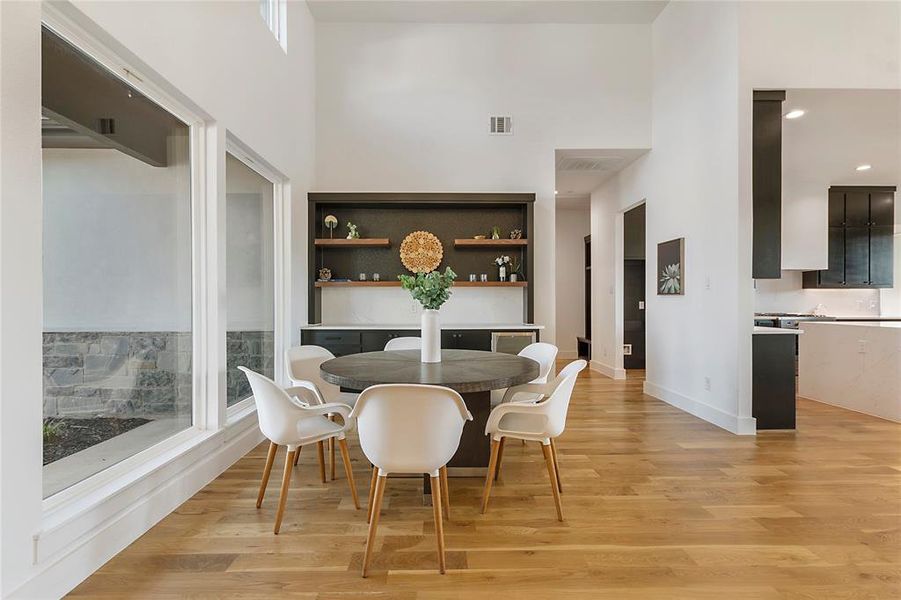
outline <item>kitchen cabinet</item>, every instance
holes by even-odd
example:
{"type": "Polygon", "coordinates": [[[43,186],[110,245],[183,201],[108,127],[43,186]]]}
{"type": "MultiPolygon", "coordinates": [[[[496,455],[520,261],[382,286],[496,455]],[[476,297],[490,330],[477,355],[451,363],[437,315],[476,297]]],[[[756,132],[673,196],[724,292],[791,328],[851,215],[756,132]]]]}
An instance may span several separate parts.
{"type": "Polygon", "coordinates": [[[889,288],[893,286],[894,239],[893,234],[895,187],[851,186],[834,187],[829,189],[828,270],[806,271],[803,275],[803,288],[829,288],[838,289],[889,288]]]}
{"type": "Polygon", "coordinates": [[[754,91],[753,99],[752,152],[752,276],[756,279],[777,279],[781,278],[782,260],[782,116],[785,91],[754,91]]]}
{"type": "MultiPolygon", "coordinates": [[[[419,329],[331,329],[310,327],[301,330],[301,343],[305,345],[318,345],[327,349],[337,356],[366,352],[381,351],[390,339],[409,336],[416,337],[420,335],[419,329]]],[[[492,331],[488,329],[442,329],[442,349],[459,349],[491,351],[492,331]]],[[[524,328],[523,331],[534,331],[538,333],[538,329],[524,328]]]]}

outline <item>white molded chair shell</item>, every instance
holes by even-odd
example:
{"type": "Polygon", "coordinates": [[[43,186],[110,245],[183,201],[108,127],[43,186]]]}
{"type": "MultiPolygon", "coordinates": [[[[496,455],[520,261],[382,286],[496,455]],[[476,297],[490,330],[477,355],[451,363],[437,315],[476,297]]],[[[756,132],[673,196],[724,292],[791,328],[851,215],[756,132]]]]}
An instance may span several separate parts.
{"type": "Polygon", "coordinates": [[[546,383],[553,369],[558,352],[558,348],[552,344],[541,342],[537,342],[528,345],[519,352],[519,356],[532,359],[540,364],[540,372],[538,377],[529,383],[546,383]]]}
{"type": "Polygon", "coordinates": [[[326,418],[326,414],[340,414],[347,423],[352,407],[339,403],[328,403],[320,404],[311,390],[303,387],[292,388],[291,392],[302,402],[310,405],[305,406],[292,400],[291,396],[274,381],[243,366],[238,366],[240,370],[246,374],[252,389],[261,431],[269,440],[278,445],[285,445],[290,448],[335,437],[344,440],[346,425],[341,425],[326,418]]]}
{"type": "Polygon", "coordinates": [[[388,340],[384,348],[385,351],[407,350],[419,350],[422,346],[422,341],[420,337],[399,337],[388,340]]]}
{"type": "Polygon", "coordinates": [[[510,402],[502,404],[493,409],[486,425],[486,434],[496,441],[503,437],[513,437],[521,439],[537,441],[548,444],[551,439],[557,437],[564,431],[569,402],[578,375],[587,365],[586,360],[577,360],[569,364],[562,370],[552,384],[548,384],[547,398],[534,404],[527,404],[510,402]]]}
{"type": "Polygon", "coordinates": [[[395,473],[426,473],[438,477],[438,469],[446,465],[458,449],[464,423],[472,418],[460,394],[448,388],[438,386],[410,384],[386,384],[369,387],[362,392],[350,418],[356,419],[361,447],[365,455],[379,470],[380,476],[395,473]]]}
{"type": "Polygon", "coordinates": [[[358,395],[349,393],[341,392],[340,387],[325,381],[320,375],[320,366],[323,362],[335,358],[334,354],[325,348],[314,345],[303,345],[288,349],[285,353],[286,371],[294,386],[309,388],[315,395],[317,402],[322,404],[332,402],[336,402],[353,406],[358,395]]]}

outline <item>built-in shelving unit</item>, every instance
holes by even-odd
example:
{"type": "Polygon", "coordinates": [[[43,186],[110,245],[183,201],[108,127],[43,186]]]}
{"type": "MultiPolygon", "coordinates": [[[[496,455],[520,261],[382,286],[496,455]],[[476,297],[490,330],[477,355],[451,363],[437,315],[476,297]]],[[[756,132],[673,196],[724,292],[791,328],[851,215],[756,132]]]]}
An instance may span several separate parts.
{"type": "Polygon", "coordinates": [[[469,239],[454,239],[454,246],[458,248],[490,248],[495,247],[499,248],[510,247],[523,247],[528,246],[528,239],[469,239]]]}
{"type": "MultiPolygon", "coordinates": [[[[315,281],[315,287],[319,288],[328,287],[400,287],[400,281],[315,281]]],[[[511,282],[491,281],[484,282],[478,281],[474,282],[468,281],[454,281],[454,287],[515,287],[523,288],[528,286],[528,283],[524,281],[511,282]]]]}
{"type": "Polygon", "coordinates": [[[481,288],[489,295],[493,289],[517,288],[522,292],[522,322],[532,324],[534,312],[534,288],[527,283],[533,280],[534,247],[532,243],[535,195],[527,193],[466,193],[312,192],[308,194],[309,212],[309,264],[309,323],[321,322],[323,302],[328,302],[328,290],[338,288],[372,288],[396,288],[401,285],[396,276],[406,272],[396,247],[412,231],[429,231],[442,242],[443,256],[439,269],[451,266],[460,278],[454,286],[481,288]],[[331,238],[323,220],[328,215],[334,215],[339,220],[338,231],[343,231],[349,221],[354,223],[362,237],[357,239],[331,238]],[[510,256],[522,281],[500,281],[495,259],[499,255],[510,256]],[[473,239],[477,235],[488,235],[494,226],[500,230],[502,239],[473,239]],[[320,281],[317,276],[321,268],[330,269],[332,280],[320,281]],[[487,274],[491,281],[469,281],[469,274],[487,274]],[[522,232],[522,239],[508,239],[514,229],[522,232]],[[374,273],[380,274],[381,281],[371,281],[374,273]]]}
{"type": "Polygon", "coordinates": [[[354,239],[336,238],[317,238],[314,242],[315,247],[340,247],[363,248],[388,248],[391,244],[389,238],[358,238],[354,239]]]}

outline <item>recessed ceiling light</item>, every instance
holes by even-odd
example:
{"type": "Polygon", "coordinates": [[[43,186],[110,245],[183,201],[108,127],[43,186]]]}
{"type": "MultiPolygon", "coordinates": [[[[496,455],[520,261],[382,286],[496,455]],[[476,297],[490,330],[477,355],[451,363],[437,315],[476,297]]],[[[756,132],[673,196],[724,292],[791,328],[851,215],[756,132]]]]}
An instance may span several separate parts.
{"type": "Polygon", "coordinates": [[[795,119],[800,117],[804,115],[806,111],[799,109],[795,109],[790,111],[785,115],[785,118],[790,119],[795,119]]]}
{"type": "Polygon", "coordinates": [[[873,167],[869,164],[863,164],[855,168],[858,171],[866,171],[871,169],[873,167]]]}

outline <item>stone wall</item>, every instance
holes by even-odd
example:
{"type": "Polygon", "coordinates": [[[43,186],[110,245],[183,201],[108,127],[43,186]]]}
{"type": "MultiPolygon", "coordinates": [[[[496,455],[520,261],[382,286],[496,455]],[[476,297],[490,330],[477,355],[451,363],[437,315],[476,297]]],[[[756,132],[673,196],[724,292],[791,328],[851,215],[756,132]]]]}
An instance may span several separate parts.
{"type": "MultiPolygon", "coordinates": [[[[81,417],[110,416],[155,418],[177,415],[190,415],[192,408],[192,335],[186,332],[44,332],[43,340],[44,417],[81,417]]],[[[232,404],[251,395],[245,375],[235,368],[241,364],[272,378],[274,367],[272,331],[235,331],[227,333],[227,404],[232,404]]]]}
{"type": "Polygon", "coordinates": [[[148,418],[190,414],[192,389],[192,339],[190,333],[176,332],[44,332],[43,340],[44,417],[140,416],[148,418]]]}
{"type": "Polygon", "coordinates": [[[243,366],[260,373],[270,378],[274,378],[274,340],[272,331],[230,331],[226,333],[227,353],[227,405],[231,405],[251,395],[250,387],[246,377],[237,367],[243,366]]]}

